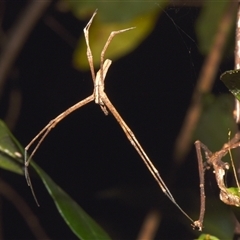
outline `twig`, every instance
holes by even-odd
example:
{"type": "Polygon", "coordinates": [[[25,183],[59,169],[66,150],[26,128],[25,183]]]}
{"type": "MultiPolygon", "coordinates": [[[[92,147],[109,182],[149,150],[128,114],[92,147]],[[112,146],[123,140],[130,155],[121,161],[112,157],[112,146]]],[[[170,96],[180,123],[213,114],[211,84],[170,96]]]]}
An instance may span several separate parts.
{"type": "Polygon", "coordinates": [[[0,57],[0,96],[1,96],[7,76],[13,65],[18,55],[28,36],[31,31],[37,22],[51,2],[51,0],[44,0],[40,1],[36,0],[32,0],[16,21],[15,25],[12,28],[6,41],[6,45],[2,48],[3,50],[0,57]]]}
{"type": "MultiPolygon", "coordinates": [[[[240,3],[238,3],[237,19],[236,22],[235,46],[235,64],[234,68],[236,69],[240,69],[240,3]]],[[[234,114],[233,114],[235,119],[238,124],[240,123],[240,102],[235,97],[235,107],[234,114]]]]}
{"type": "Polygon", "coordinates": [[[213,44],[211,50],[204,63],[202,70],[198,79],[197,84],[194,90],[191,103],[186,115],[183,125],[177,138],[175,145],[174,156],[176,163],[180,164],[188,152],[191,146],[192,142],[192,136],[195,129],[197,125],[202,109],[202,99],[205,94],[211,91],[212,86],[222,57],[225,44],[234,19],[236,7],[236,1],[230,1],[229,5],[222,17],[219,23],[218,30],[214,39],[213,44]]]}
{"type": "MultiPolygon", "coordinates": [[[[235,64],[234,68],[236,69],[240,69],[240,5],[239,1],[238,1],[236,25],[235,40],[235,54],[234,52],[235,58],[235,64]]],[[[236,121],[239,127],[240,121],[240,103],[236,97],[235,100],[235,108],[233,114],[234,117],[236,121]]],[[[239,234],[240,230],[240,225],[238,221],[236,219],[235,222],[235,234],[239,234]]]]}
{"type": "MultiPolygon", "coordinates": [[[[205,200],[206,198],[205,193],[204,180],[205,170],[213,167],[216,180],[218,186],[220,190],[220,200],[224,202],[225,204],[240,207],[240,199],[239,195],[231,192],[226,186],[224,181],[224,177],[226,172],[230,167],[229,163],[222,162],[222,158],[232,149],[240,147],[240,132],[238,132],[229,142],[223,145],[222,149],[217,152],[213,153],[208,149],[208,147],[201,142],[196,140],[195,144],[197,155],[199,169],[200,187],[200,213],[198,222],[202,226],[204,218],[205,210],[205,200]],[[201,149],[204,151],[206,161],[203,164],[203,159],[201,149]]],[[[236,179],[237,183],[239,181],[236,179]]]]}
{"type": "Polygon", "coordinates": [[[28,225],[32,232],[36,238],[37,239],[50,239],[48,235],[46,234],[44,230],[40,224],[38,219],[29,207],[21,196],[7,183],[2,179],[0,179],[0,194],[11,202],[16,208],[22,216],[28,225]]]}
{"type": "Polygon", "coordinates": [[[148,240],[155,239],[155,236],[159,226],[161,219],[161,215],[158,210],[150,210],[144,220],[143,224],[137,238],[137,240],[148,240]]]}

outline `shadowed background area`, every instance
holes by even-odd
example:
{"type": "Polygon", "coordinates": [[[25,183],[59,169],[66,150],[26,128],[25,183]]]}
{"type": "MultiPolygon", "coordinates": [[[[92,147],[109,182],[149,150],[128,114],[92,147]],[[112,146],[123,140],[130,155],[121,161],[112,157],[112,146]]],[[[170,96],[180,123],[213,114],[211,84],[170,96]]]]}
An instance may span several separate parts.
{"type": "MultiPolygon", "coordinates": [[[[99,107],[92,102],[71,114],[52,130],[36,153],[34,159],[51,177],[64,190],[115,239],[136,239],[147,214],[153,210],[160,214],[160,223],[155,239],[192,239],[198,237],[198,232],[191,231],[190,223],[164,195],[127,139],[113,116],[105,116],[99,107]]],[[[112,63],[105,81],[105,90],[110,100],[130,127],[148,155],[156,166],[178,203],[196,221],[199,208],[199,182],[197,162],[194,146],[181,166],[173,162],[173,152],[175,141],[185,117],[204,57],[199,53],[194,28],[195,22],[200,12],[200,7],[169,7],[159,17],[152,33],[131,53],[112,63]]],[[[12,71],[7,80],[1,97],[0,117],[4,119],[9,108],[10,94],[14,88],[21,93],[21,107],[13,133],[22,145],[26,146],[35,135],[52,119],[72,105],[90,95],[94,91],[90,71],[81,72],[73,67],[72,58],[76,42],[87,22],[78,20],[69,12],[59,12],[53,3],[32,31],[19,55],[12,71]],[[52,18],[68,32],[57,32],[51,24],[52,18]]],[[[51,239],[76,239],[75,235],[71,232],[60,216],[40,180],[30,171],[34,188],[41,206],[37,207],[24,178],[13,173],[1,170],[0,176],[13,187],[25,200],[33,210],[51,239]]],[[[31,233],[21,216],[3,196],[0,200],[1,222],[4,239],[33,239],[31,233]]],[[[16,18],[17,13],[25,6],[24,2],[6,1],[2,24],[3,30],[7,32],[16,18]]],[[[219,197],[211,171],[207,191],[219,197]]],[[[216,81],[212,91],[216,94],[224,93],[228,91],[220,81],[216,81]]],[[[227,56],[224,64],[220,68],[227,69],[233,66],[232,58],[227,56]]],[[[219,69],[218,76],[222,73],[219,69]]]]}

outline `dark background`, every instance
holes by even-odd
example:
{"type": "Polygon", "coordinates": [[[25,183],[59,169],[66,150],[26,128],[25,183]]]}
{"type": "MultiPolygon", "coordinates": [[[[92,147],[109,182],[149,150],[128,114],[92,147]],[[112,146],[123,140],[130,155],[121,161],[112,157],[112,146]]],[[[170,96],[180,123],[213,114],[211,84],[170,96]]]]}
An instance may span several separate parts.
{"type": "MultiPolygon", "coordinates": [[[[115,119],[110,115],[106,117],[97,105],[90,103],[69,116],[53,129],[33,158],[52,178],[60,186],[115,239],[136,239],[146,214],[153,209],[160,211],[162,219],[156,239],[193,239],[199,232],[192,232],[190,223],[164,195],[125,136],[115,119]]],[[[198,175],[197,162],[194,149],[180,168],[173,165],[173,147],[187,110],[203,59],[198,50],[194,27],[200,9],[191,7],[170,7],[160,16],[153,32],[135,51],[112,64],[106,77],[106,93],[123,118],[131,128],[181,206],[188,211],[191,207],[198,211],[199,202],[195,202],[193,196],[198,193],[198,175]]],[[[19,56],[14,67],[18,77],[9,77],[5,87],[0,106],[0,116],[4,119],[8,106],[9,93],[13,87],[21,90],[22,98],[21,111],[13,133],[23,146],[27,145],[30,141],[48,122],[70,106],[90,95],[93,90],[90,72],[80,72],[72,67],[72,56],[74,48],[48,26],[45,21],[47,16],[53,17],[68,30],[76,40],[81,34],[86,22],[80,22],[70,13],[60,13],[52,5],[33,30],[19,56]]],[[[1,170],[1,177],[13,186],[32,208],[46,231],[52,239],[77,239],[61,218],[43,185],[32,173],[32,180],[41,208],[37,207],[24,178],[15,174],[1,170]]],[[[30,239],[34,238],[21,216],[8,201],[2,198],[2,226],[5,239],[30,239]]],[[[7,31],[16,19],[17,14],[27,4],[22,1],[7,1],[2,28],[7,31]]],[[[215,94],[228,92],[219,80],[214,87],[215,94]]],[[[227,59],[228,66],[232,66],[232,59],[227,59]]],[[[227,65],[222,66],[224,72],[227,65]]]]}

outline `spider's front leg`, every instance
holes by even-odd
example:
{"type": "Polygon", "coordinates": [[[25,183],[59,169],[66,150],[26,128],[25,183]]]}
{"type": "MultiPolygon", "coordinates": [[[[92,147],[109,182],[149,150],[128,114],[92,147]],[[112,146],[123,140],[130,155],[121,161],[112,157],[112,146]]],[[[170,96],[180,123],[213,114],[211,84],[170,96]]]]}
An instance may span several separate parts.
{"type": "Polygon", "coordinates": [[[103,101],[101,96],[103,95],[104,89],[104,80],[108,70],[111,64],[111,60],[108,60],[108,59],[102,64],[101,62],[101,68],[97,73],[97,75],[95,75],[93,60],[93,56],[91,50],[89,42],[89,30],[94,18],[97,13],[97,10],[96,10],[89,21],[84,29],[84,34],[87,47],[87,57],[89,64],[91,72],[93,82],[94,86],[94,90],[93,92],[95,103],[98,104],[106,115],[108,114],[108,112],[103,101]]]}
{"type": "Polygon", "coordinates": [[[91,50],[89,42],[89,30],[93,20],[97,12],[96,10],[85,28],[84,29],[84,34],[87,47],[87,56],[93,80],[94,86],[94,93],[95,103],[100,105],[101,108],[107,116],[108,112],[104,102],[105,95],[104,90],[104,81],[108,70],[111,64],[111,60],[107,59],[104,62],[104,56],[107,49],[114,36],[120,33],[133,29],[134,27],[116,31],[111,32],[105,45],[101,53],[100,65],[100,69],[95,76],[93,60],[93,56],[91,50]]]}

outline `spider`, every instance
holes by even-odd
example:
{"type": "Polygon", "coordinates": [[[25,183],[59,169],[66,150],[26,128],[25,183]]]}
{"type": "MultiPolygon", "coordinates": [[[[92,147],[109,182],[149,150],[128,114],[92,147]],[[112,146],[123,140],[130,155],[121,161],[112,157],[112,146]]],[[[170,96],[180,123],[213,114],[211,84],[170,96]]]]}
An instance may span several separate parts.
{"type": "Polygon", "coordinates": [[[118,34],[134,29],[134,27],[129,28],[117,31],[111,32],[105,45],[101,53],[100,60],[100,70],[95,74],[93,62],[93,58],[89,42],[89,30],[93,20],[97,13],[97,9],[93,14],[91,18],[84,29],[84,34],[87,47],[87,56],[94,86],[94,89],[92,94],[81,101],[72,106],[52,120],[37,134],[25,148],[25,175],[28,185],[31,189],[33,195],[38,206],[39,205],[34,192],[28,171],[28,167],[32,158],[34,154],[50,131],[62,120],[67,116],[74,111],[87,104],[93,101],[100,106],[100,107],[106,116],[110,111],[119,124],[130,142],[142,159],[144,163],[150,172],[157,182],[163,192],[192,223],[194,227],[198,227],[200,231],[202,228],[202,224],[198,221],[193,221],[184,211],[177,203],[161,177],[158,171],[143,149],[132,131],[125,122],[120,115],[109,99],[107,95],[104,90],[104,83],[107,72],[112,62],[112,61],[108,59],[104,60],[105,53],[110,43],[114,37],[118,34]],[[28,158],[27,152],[29,149],[36,141],[36,145],[29,157],[28,158]]]}

